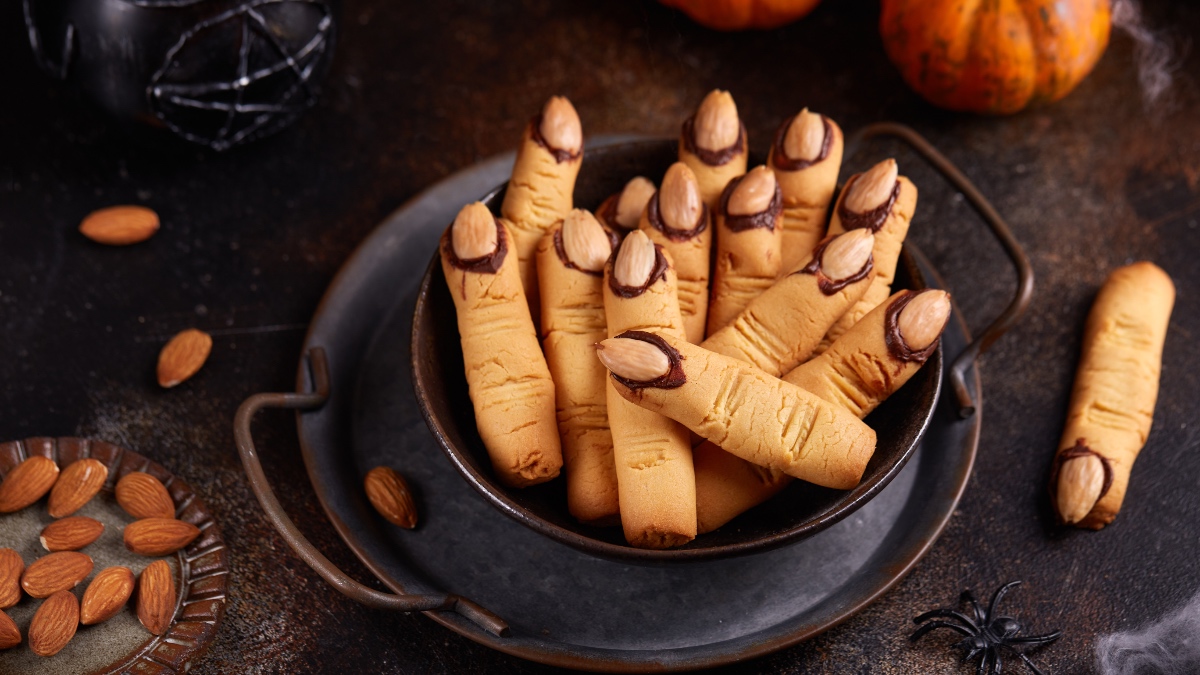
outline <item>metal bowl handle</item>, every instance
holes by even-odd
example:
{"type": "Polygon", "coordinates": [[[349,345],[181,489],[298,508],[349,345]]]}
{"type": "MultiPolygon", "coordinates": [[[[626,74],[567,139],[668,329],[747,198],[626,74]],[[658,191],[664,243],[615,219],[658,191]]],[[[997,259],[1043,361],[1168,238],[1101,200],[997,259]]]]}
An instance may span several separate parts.
{"type": "Polygon", "coordinates": [[[848,153],[863,140],[887,135],[902,140],[933,167],[963,195],[987,225],[1007,254],[1016,270],[1018,282],[1016,295],[1003,312],[956,357],[951,367],[950,377],[959,406],[959,414],[963,419],[972,416],[979,407],[966,385],[966,371],[972,367],[977,358],[1011,327],[1025,311],[1032,297],[1034,282],[1032,267],[1024,251],[1001,216],[986,198],[958,168],[923,137],[910,127],[896,123],[885,122],[868,125],[856,131],[847,139],[848,153]]]}
{"type": "Polygon", "coordinates": [[[314,392],[282,393],[261,393],[253,395],[243,402],[236,413],[234,423],[235,441],[253,491],[271,523],[298,556],[334,588],[354,600],[370,607],[408,612],[438,610],[454,611],[492,634],[503,637],[509,633],[509,626],[500,617],[471,601],[456,595],[412,595],[383,593],[368,587],[349,577],[314,547],[304,536],[286,514],[267,481],[251,435],[251,421],[256,413],[265,408],[312,410],[322,407],[329,398],[330,384],[327,359],[323,348],[315,347],[306,354],[312,377],[314,392]]]}

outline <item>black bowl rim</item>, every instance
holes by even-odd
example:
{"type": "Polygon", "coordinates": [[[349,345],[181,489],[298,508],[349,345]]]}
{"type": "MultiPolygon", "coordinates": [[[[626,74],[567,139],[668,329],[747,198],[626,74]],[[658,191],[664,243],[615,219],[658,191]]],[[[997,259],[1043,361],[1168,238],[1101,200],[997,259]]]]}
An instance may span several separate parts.
{"type": "MultiPolygon", "coordinates": [[[[935,357],[925,367],[935,369],[933,396],[915,438],[891,466],[859,495],[837,507],[785,531],[743,542],[704,547],[672,549],[642,549],[593,539],[546,520],[509,498],[502,487],[482,472],[475,469],[451,441],[441,421],[432,411],[420,366],[421,356],[417,317],[427,310],[430,287],[441,265],[436,249],[422,279],[415,305],[411,346],[412,375],[415,395],[423,417],[442,450],[463,478],[495,508],[538,533],[583,552],[609,560],[647,564],[705,561],[763,552],[810,537],[842,520],[860,508],[882,491],[905,466],[926,433],[940,398],[943,378],[944,356],[940,342],[935,357]]],[[[632,146],[661,145],[663,138],[610,145],[592,151],[592,155],[627,151],[632,146]]],[[[918,269],[909,252],[910,245],[906,243],[902,251],[902,263],[914,270],[918,269]]],[[[501,184],[481,197],[484,202],[492,201],[507,185],[501,184]]]]}

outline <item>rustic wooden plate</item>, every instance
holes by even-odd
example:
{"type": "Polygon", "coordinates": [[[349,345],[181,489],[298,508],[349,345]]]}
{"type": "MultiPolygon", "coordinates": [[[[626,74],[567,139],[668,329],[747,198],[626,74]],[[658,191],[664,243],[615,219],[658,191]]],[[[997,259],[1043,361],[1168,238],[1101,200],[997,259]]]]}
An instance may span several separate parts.
{"type": "MultiPolygon", "coordinates": [[[[43,674],[110,674],[165,675],[186,673],[210,646],[225,612],[229,565],[224,540],[212,516],[190,486],[158,464],[137,453],[105,442],[87,439],[38,437],[0,444],[0,479],[26,458],[37,455],[53,458],[61,469],[78,459],[92,457],[104,463],[110,471],[102,491],[75,514],[95,518],[106,525],[101,538],[80,551],[94,558],[94,570],[74,591],[79,598],[95,575],[107,567],[118,565],[130,568],[136,575],[154,559],[130,553],[123,544],[123,528],[134,519],[117,505],[112,488],[125,474],[141,470],[163,481],[176,506],[176,517],[199,527],[202,534],[185,549],[164,558],[172,568],[178,593],[171,627],[161,636],[151,635],[140,623],[134,611],[136,592],[124,609],[111,619],[98,625],[82,626],[63,650],[49,658],[38,657],[28,648],[28,625],[42,601],[25,595],[17,605],[6,612],[16,621],[24,639],[20,646],[0,652],[0,673],[43,674]]],[[[0,546],[18,550],[27,565],[47,554],[38,541],[39,532],[52,521],[44,499],[16,513],[0,515],[0,546]]]]}

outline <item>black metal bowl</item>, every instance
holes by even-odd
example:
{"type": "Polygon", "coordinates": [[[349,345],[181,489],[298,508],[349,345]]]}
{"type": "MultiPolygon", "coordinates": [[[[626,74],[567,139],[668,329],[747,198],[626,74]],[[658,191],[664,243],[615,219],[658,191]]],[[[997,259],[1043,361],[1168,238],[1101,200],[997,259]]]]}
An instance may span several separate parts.
{"type": "MultiPolygon", "coordinates": [[[[701,535],[683,547],[666,550],[637,549],[625,543],[621,528],[582,525],[568,513],[564,479],[525,488],[509,488],[495,479],[486,450],[478,434],[467,387],[454,306],[435,250],[417,298],[413,322],[412,358],[415,393],[427,423],[446,454],[465,479],[496,508],[539,533],[580,550],[603,558],[645,563],[662,563],[720,558],[763,551],[811,536],[853,513],[885,487],[909,459],[929,423],[939,397],[944,357],[940,347],[923,368],[901,389],[865,419],[877,433],[879,443],[858,487],[845,492],[796,481],[769,501],[745,513],[715,531],[701,535]]],[[[661,176],[676,158],[676,141],[656,140],[620,144],[587,151],[576,187],[575,201],[578,206],[593,209],[634,175],[661,176]]],[[[927,285],[912,258],[905,252],[898,267],[895,288],[920,289],[927,285]]],[[[482,201],[497,212],[505,191],[503,186],[482,197],[482,201]]]]}

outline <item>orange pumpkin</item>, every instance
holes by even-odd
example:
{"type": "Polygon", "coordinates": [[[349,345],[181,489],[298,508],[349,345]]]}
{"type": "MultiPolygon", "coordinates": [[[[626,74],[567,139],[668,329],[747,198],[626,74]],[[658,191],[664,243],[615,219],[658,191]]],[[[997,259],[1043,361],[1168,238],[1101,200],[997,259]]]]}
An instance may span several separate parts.
{"type": "Polygon", "coordinates": [[[1058,100],[1071,91],[1092,69],[1106,48],[1111,26],[1110,0],[882,0],[881,31],[887,53],[910,87],[936,106],[957,110],[999,114],[1015,113],[1033,102],[1058,100]]]}
{"type": "Polygon", "coordinates": [[[778,27],[799,19],[810,12],[819,4],[820,0],[660,0],[664,5],[680,9],[698,23],[717,30],[734,31],[749,29],[768,29],[778,27]]]}

